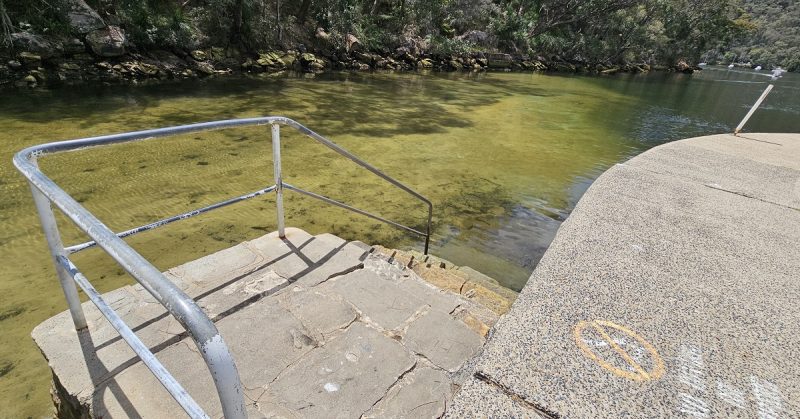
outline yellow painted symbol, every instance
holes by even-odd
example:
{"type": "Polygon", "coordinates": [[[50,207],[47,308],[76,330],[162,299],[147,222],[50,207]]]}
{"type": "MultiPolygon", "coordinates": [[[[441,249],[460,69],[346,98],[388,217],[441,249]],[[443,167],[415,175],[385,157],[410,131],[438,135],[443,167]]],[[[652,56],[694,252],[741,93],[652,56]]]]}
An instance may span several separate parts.
{"type": "Polygon", "coordinates": [[[664,375],[665,369],[663,361],[653,345],[632,330],[609,321],[600,320],[582,321],[575,326],[573,333],[576,343],[582,352],[588,357],[596,362],[605,369],[618,376],[637,381],[648,381],[658,379],[664,375]],[[594,330],[600,337],[594,341],[603,346],[607,345],[622,359],[615,362],[606,355],[601,355],[586,342],[594,342],[585,335],[589,335],[594,330]],[[620,337],[623,342],[629,341],[631,345],[638,344],[637,356],[638,361],[631,356],[629,348],[623,348],[618,341],[620,337]],[[641,365],[644,358],[649,359],[649,369],[641,365]],[[611,335],[621,336],[615,340],[611,335]],[[630,368],[620,368],[623,364],[630,368]],[[632,341],[626,338],[632,338],[632,341]]]}

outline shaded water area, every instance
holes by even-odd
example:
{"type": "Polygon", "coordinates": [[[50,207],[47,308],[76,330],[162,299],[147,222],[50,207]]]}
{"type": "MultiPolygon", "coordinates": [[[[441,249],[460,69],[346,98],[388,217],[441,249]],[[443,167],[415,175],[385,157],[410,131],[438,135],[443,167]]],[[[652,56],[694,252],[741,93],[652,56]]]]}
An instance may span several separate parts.
{"type": "MultiPolygon", "coordinates": [[[[649,148],[676,139],[732,130],[766,85],[768,78],[753,72],[710,69],[694,75],[662,74],[591,77],[511,73],[463,74],[368,74],[334,73],[314,76],[287,75],[258,78],[232,78],[140,87],[86,87],[44,91],[0,91],[0,254],[3,259],[0,277],[0,417],[42,416],[50,412],[48,367],[28,335],[35,325],[67,307],[52,268],[27,185],[10,164],[12,154],[24,147],[41,142],[227,118],[278,115],[292,117],[429,197],[435,205],[432,253],[491,275],[506,286],[519,291],[567,215],[591,182],[607,168],[649,148]]],[[[273,184],[268,126],[194,134],[64,154],[43,159],[41,168],[112,229],[123,230],[273,184]]],[[[285,181],[422,229],[426,208],[388,184],[309,139],[284,129],[283,162],[285,181]]],[[[274,198],[269,195],[129,238],[127,242],[162,270],[275,230],[274,198]]],[[[315,233],[330,232],[346,238],[393,247],[421,249],[422,240],[363,217],[287,191],[287,224],[315,233]]],[[[800,133],[800,77],[790,74],[775,83],[777,88],[747,126],[750,131],[800,133]]],[[[101,251],[93,248],[74,256],[76,263],[102,292],[133,281],[101,251]]],[[[64,241],[69,244],[87,239],[61,218],[64,241]]]]}

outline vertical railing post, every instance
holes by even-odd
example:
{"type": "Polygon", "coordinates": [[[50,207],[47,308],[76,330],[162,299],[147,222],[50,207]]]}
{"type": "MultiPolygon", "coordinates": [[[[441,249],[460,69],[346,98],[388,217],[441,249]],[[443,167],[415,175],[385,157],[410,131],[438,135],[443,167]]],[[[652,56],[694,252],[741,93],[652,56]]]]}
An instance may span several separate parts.
{"type": "Polygon", "coordinates": [[[272,140],[273,158],[274,176],[276,188],[276,209],[277,215],[278,233],[280,238],[285,238],[284,212],[283,199],[283,187],[281,163],[280,129],[279,124],[271,123],[272,140]]]}
{"type": "Polygon", "coordinates": [[[48,245],[51,256],[75,326],[76,330],[86,329],[87,323],[81,305],[76,286],[71,277],[59,261],[59,257],[66,257],[66,253],[59,233],[57,223],[49,199],[37,188],[32,184],[30,184],[34,201],[48,245]]]}
{"type": "Polygon", "coordinates": [[[427,219],[426,232],[424,248],[424,255],[428,256],[431,233],[432,213],[432,204],[428,202],[428,215],[427,219]]]}

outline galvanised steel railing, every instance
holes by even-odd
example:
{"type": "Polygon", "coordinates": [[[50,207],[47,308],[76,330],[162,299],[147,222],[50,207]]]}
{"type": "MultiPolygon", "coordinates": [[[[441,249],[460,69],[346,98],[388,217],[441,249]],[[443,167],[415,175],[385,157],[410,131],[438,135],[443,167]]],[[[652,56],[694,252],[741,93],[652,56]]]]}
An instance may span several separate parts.
{"type": "Polygon", "coordinates": [[[64,294],[76,329],[80,331],[88,328],[75,285],[79,286],[184,410],[193,418],[207,418],[208,416],[102,297],[71,261],[67,255],[95,246],[101,247],[127,272],[134,278],[181,323],[202,354],[213,379],[226,418],[245,418],[246,414],[241,383],[235,363],[228,348],[216,327],[195,301],[165,277],[161,272],[126,243],[122,238],[272,192],[276,192],[277,223],[279,236],[285,238],[283,191],[289,189],[425,237],[424,252],[428,253],[431,232],[432,204],[428,199],[332,142],[291,119],[283,117],[261,117],[210,122],[42,144],[24,149],[15,155],[13,161],[18,170],[28,179],[39,216],[64,294]],[[275,185],[201,208],[118,233],[111,230],[42,172],[38,166],[38,159],[47,154],[194,132],[252,125],[271,125],[275,185]],[[281,167],[280,125],[288,126],[317,141],[406,192],[427,205],[428,212],[425,232],[398,223],[284,182],[281,167]],[[63,246],[51,202],[93,240],[68,247],[63,246]]]}

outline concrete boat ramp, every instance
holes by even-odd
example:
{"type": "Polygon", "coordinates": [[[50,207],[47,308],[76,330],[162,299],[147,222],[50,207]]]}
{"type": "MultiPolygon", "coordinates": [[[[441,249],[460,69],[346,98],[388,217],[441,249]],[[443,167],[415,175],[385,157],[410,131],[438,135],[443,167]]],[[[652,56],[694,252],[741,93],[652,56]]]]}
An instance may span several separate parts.
{"type": "Polygon", "coordinates": [[[565,417],[800,418],[800,134],[746,134],[739,137],[720,135],[684,140],[657,147],[609,170],[594,182],[562,227],[509,313],[500,320],[478,360],[474,377],[461,390],[448,412],[448,417],[565,417]]]}
{"type": "MultiPolygon", "coordinates": [[[[466,287],[476,280],[468,270],[449,269],[446,262],[415,262],[329,235],[312,236],[292,228],[282,241],[274,233],[172,269],[166,274],[199,303],[219,327],[236,359],[251,417],[689,417],[800,418],[800,134],[749,134],[739,137],[721,135],[685,140],[657,147],[607,171],[590,188],[564,225],[509,313],[498,319],[498,305],[477,303],[492,285],[466,287]],[[424,269],[440,269],[428,283],[416,275],[424,269]]],[[[183,412],[94,308],[85,303],[90,329],[77,335],[66,311],[35,328],[33,335],[52,367],[61,413],[107,417],[178,417],[183,412]]],[[[205,410],[214,416],[222,414],[213,385],[202,359],[177,323],[139,286],[128,286],[105,296],[205,410]]]]}

